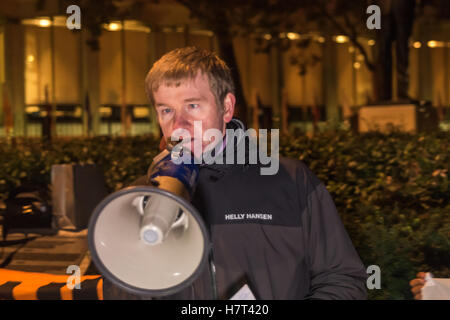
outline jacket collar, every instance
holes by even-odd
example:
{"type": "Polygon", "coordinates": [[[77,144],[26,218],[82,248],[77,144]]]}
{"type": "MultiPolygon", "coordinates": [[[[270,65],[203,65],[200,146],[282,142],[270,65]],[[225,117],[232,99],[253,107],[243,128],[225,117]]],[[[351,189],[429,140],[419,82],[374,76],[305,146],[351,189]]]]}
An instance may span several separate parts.
{"type": "Polygon", "coordinates": [[[217,159],[222,156],[222,164],[215,162],[211,164],[204,163],[200,164],[200,170],[207,169],[210,173],[210,178],[212,181],[216,181],[232,171],[239,169],[243,171],[247,170],[249,163],[248,159],[249,149],[249,145],[244,138],[245,128],[244,124],[238,119],[234,118],[227,124],[226,129],[230,129],[235,130],[235,137],[234,142],[226,133],[223,139],[224,141],[224,147],[219,154],[213,158],[217,159]],[[226,164],[225,160],[227,147],[229,147],[232,142],[234,145],[234,150],[237,150],[237,148],[241,143],[245,143],[245,164],[226,164]]]}

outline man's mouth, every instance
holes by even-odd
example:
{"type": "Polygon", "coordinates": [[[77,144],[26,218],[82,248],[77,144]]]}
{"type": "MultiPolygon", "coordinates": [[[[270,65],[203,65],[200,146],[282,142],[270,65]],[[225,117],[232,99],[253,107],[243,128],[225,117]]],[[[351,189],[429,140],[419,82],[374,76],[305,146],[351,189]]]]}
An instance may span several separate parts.
{"type": "Polygon", "coordinates": [[[176,145],[180,146],[184,148],[191,149],[191,145],[192,147],[195,141],[198,141],[198,139],[192,138],[188,140],[184,139],[174,140],[168,139],[167,145],[169,150],[172,150],[176,145]]]}

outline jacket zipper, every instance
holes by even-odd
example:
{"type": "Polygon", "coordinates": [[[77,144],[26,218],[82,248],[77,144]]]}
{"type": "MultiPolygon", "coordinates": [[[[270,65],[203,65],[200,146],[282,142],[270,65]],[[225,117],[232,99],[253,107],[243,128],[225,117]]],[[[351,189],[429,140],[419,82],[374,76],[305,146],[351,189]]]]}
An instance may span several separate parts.
{"type": "Polygon", "coordinates": [[[214,262],[213,245],[211,242],[211,247],[209,257],[210,270],[211,282],[213,296],[213,300],[217,300],[217,293],[216,274],[216,268],[214,262]]]}

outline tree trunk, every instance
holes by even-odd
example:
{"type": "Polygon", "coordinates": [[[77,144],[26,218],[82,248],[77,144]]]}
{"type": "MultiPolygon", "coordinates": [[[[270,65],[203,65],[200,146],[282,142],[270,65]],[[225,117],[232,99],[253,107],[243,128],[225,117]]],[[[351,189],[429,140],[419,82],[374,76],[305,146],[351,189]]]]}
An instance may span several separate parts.
{"type": "Polygon", "coordinates": [[[222,30],[214,33],[217,36],[221,58],[224,60],[231,70],[231,72],[234,82],[235,86],[236,104],[234,116],[240,120],[247,126],[248,122],[247,103],[243,91],[240,73],[239,69],[235,55],[232,40],[230,33],[226,30],[222,30]]]}

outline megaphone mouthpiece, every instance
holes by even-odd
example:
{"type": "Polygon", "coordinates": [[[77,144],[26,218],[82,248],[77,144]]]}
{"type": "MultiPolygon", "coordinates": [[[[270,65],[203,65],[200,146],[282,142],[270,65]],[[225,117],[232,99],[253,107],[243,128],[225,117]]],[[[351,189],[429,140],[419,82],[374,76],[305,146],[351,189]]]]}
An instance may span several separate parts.
{"type": "Polygon", "coordinates": [[[150,226],[145,226],[141,228],[140,236],[144,243],[151,245],[155,245],[161,243],[164,237],[164,236],[160,228],[159,228],[154,225],[148,225],[150,226]]]}
{"type": "Polygon", "coordinates": [[[142,219],[140,234],[141,238],[146,244],[153,245],[161,243],[167,235],[175,222],[180,209],[179,205],[171,199],[160,195],[153,195],[147,202],[142,219]]]}

